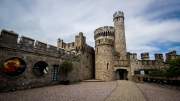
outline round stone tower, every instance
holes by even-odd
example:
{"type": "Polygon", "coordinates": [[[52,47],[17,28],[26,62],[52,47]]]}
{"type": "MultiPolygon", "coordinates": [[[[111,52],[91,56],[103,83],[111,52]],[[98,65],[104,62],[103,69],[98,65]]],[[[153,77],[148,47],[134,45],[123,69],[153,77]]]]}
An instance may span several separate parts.
{"type": "Polygon", "coordinates": [[[126,42],[125,35],[124,20],[124,13],[120,11],[116,12],[113,16],[114,25],[115,33],[115,41],[114,45],[115,51],[120,53],[120,58],[125,59],[126,57],[127,52],[126,51],[126,42]]]}
{"type": "Polygon", "coordinates": [[[115,74],[113,66],[113,62],[114,48],[114,27],[110,26],[104,26],[106,27],[101,27],[97,29],[94,31],[95,47],[95,79],[107,81],[115,80],[115,74]]]}

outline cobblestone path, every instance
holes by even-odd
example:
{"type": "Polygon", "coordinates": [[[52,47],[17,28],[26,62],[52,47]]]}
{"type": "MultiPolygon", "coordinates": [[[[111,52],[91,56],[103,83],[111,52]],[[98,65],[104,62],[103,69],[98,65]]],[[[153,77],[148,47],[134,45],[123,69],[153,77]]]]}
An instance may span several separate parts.
{"type": "Polygon", "coordinates": [[[106,101],[146,101],[140,90],[130,81],[120,80],[117,81],[118,84],[116,88],[112,94],[108,97],[107,97],[106,101]]]}

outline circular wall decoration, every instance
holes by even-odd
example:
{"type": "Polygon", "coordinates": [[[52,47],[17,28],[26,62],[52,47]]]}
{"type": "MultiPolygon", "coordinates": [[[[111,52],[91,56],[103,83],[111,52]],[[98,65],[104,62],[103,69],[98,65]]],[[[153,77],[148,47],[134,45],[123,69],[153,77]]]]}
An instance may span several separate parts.
{"type": "Polygon", "coordinates": [[[40,62],[35,63],[33,69],[34,74],[38,76],[43,76],[47,75],[48,71],[48,64],[47,63],[43,61],[38,61],[40,62]]]}
{"type": "Polygon", "coordinates": [[[9,58],[4,61],[2,65],[2,68],[1,69],[3,74],[9,77],[15,77],[20,75],[24,72],[26,68],[26,64],[25,61],[20,58],[16,57],[11,57],[13,58],[9,58]]]}

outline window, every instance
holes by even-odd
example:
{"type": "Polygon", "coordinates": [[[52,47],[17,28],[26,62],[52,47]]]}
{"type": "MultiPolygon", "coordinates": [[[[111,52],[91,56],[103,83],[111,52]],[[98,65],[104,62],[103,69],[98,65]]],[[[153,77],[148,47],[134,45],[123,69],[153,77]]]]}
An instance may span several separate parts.
{"type": "Polygon", "coordinates": [[[98,47],[96,48],[97,50],[97,55],[98,53],[98,47]]]}
{"type": "Polygon", "coordinates": [[[33,71],[35,75],[39,76],[43,76],[47,75],[48,71],[48,64],[47,63],[43,61],[40,61],[36,63],[35,64],[33,68],[33,71]]]}
{"type": "Polygon", "coordinates": [[[134,71],[134,74],[140,74],[140,71],[134,71]]]}
{"type": "Polygon", "coordinates": [[[107,69],[108,71],[108,67],[109,63],[107,63],[107,69]]]}
{"type": "Polygon", "coordinates": [[[54,65],[52,69],[52,76],[51,81],[57,81],[58,70],[58,66],[56,65],[54,65]]]}

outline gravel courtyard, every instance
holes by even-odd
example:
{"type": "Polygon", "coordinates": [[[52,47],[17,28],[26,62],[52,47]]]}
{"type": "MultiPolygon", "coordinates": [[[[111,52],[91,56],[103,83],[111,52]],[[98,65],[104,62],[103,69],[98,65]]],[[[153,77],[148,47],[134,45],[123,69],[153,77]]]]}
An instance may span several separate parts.
{"type": "Polygon", "coordinates": [[[138,86],[138,88],[142,91],[149,101],[180,101],[180,91],[173,90],[169,89],[156,86],[155,86],[148,84],[135,83],[136,86],[138,86]]]}
{"type": "MultiPolygon", "coordinates": [[[[44,87],[40,88],[36,88],[28,90],[16,91],[14,92],[0,93],[0,101],[103,101],[113,92],[117,85],[117,81],[112,81],[110,82],[80,82],[75,84],[69,85],[61,85],[44,87]]],[[[143,93],[143,94],[146,98],[146,100],[151,101],[180,101],[180,91],[177,91],[169,89],[159,87],[150,85],[148,84],[134,83],[143,93]]]]}
{"type": "Polygon", "coordinates": [[[0,101],[101,101],[105,100],[106,97],[112,93],[115,88],[117,84],[117,82],[116,81],[113,81],[109,82],[82,82],[70,85],[61,85],[45,87],[41,88],[37,88],[28,90],[19,91],[4,93],[0,93],[0,101]]]}

